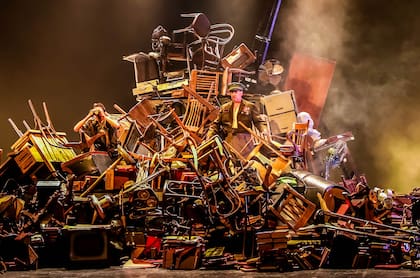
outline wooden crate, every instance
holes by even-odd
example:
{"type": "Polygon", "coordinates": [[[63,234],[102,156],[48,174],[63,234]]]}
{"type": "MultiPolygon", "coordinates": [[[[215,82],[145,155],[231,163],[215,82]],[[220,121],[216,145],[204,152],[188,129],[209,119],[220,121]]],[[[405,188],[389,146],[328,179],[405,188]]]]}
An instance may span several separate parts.
{"type": "Polygon", "coordinates": [[[254,62],[255,62],[256,58],[256,57],[243,42],[240,45],[233,50],[226,56],[221,60],[221,65],[225,68],[236,68],[243,69],[254,62]]]}

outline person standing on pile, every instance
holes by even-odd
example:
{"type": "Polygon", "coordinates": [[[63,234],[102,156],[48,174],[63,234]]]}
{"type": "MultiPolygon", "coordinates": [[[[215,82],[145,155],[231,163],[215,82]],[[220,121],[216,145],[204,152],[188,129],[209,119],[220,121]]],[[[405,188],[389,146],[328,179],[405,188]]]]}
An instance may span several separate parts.
{"type": "Polygon", "coordinates": [[[109,113],[106,112],[105,106],[101,103],[94,103],[92,108],[87,115],[74,126],[74,132],[80,132],[82,139],[82,143],[85,143],[82,149],[83,152],[92,151],[105,151],[109,153],[111,157],[117,153],[117,143],[118,145],[117,131],[120,126],[118,122],[110,117],[109,113]]]}
{"type": "Polygon", "coordinates": [[[218,116],[210,126],[206,138],[208,139],[215,135],[219,135],[223,139],[227,141],[228,143],[245,157],[251,152],[254,147],[251,134],[243,127],[239,123],[243,123],[246,127],[252,129],[253,125],[258,129],[261,134],[266,134],[267,127],[264,116],[260,114],[259,110],[256,105],[249,101],[243,99],[243,94],[245,90],[245,86],[239,82],[233,82],[228,85],[227,89],[228,93],[231,97],[231,101],[224,104],[220,107],[220,111],[218,116]]]}

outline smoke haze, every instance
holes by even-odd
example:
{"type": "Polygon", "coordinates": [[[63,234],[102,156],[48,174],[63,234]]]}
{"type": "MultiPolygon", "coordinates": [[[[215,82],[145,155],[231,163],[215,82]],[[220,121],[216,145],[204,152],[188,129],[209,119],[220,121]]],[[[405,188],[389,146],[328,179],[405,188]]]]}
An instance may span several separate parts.
{"type": "Polygon", "coordinates": [[[365,173],[371,185],[394,189],[398,192],[408,192],[420,182],[420,171],[418,139],[420,135],[419,102],[418,94],[419,90],[418,79],[420,68],[417,62],[420,58],[419,39],[415,32],[420,25],[419,17],[414,12],[420,5],[415,1],[346,1],[324,0],[318,1],[302,0],[300,1],[287,1],[287,9],[279,23],[279,49],[290,56],[296,51],[304,52],[336,61],[336,69],[322,117],[321,122],[324,135],[330,136],[349,130],[355,134],[356,140],[348,143],[360,173],[365,173]]]}

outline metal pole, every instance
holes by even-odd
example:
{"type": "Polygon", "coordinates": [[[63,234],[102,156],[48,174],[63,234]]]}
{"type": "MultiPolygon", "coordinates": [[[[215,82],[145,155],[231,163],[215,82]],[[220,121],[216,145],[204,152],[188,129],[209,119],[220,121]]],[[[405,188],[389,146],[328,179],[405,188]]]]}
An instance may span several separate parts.
{"type": "Polygon", "coordinates": [[[265,47],[262,58],[261,63],[262,64],[265,62],[269,46],[270,40],[271,42],[272,35],[277,18],[278,14],[281,4],[282,1],[281,0],[277,0],[274,14],[272,15],[272,19],[270,23],[270,27],[268,36],[265,39],[265,47]]]}

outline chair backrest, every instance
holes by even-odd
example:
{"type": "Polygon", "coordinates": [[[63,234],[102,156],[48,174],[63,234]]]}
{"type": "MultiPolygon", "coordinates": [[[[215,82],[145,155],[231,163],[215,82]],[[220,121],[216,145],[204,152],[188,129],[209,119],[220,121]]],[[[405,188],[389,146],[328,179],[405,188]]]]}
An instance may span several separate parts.
{"type": "MultiPolygon", "coordinates": [[[[231,25],[227,23],[220,23],[216,24],[211,24],[210,29],[208,36],[208,40],[219,46],[223,46],[230,42],[234,35],[235,31],[232,25],[231,25]]],[[[221,56],[224,53],[220,53],[221,56]]]]}
{"type": "Polygon", "coordinates": [[[294,122],[292,130],[287,133],[287,139],[292,143],[293,147],[293,151],[291,156],[292,160],[292,168],[297,169],[297,168],[302,169],[307,169],[309,148],[308,143],[308,130],[309,122],[304,123],[300,123],[294,122]]]}
{"type": "Polygon", "coordinates": [[[230,24],[224,23],[219,24],[215,24],[211,25],[210,31],[203,45],[204,61],[208,68],[218,69],[222,57],[224,52],[224,46],[232,40],[234,33],[234,28],[230,24]]]}
{"type": "Polygon", "coordinates": [[[169,58],[185,58],[187,62],[188,71],[190,71],[190,61],[197,69],[206,69],[217,70],[224,50],[224,46],[233,38],[234,32],[234,27],[226,23],[212,24],[206,15],[202,13],[190,13],[188,14],[181,14],[182,17],[188,17],[193,18],[191,24],[184,28],[172,31],[173,41],[176,41],[174,37],[178,34],[183,34],[183,43],[171,43],[172,46],[176,46],[177,49],[185,50],[185,55],[168,55],[169,58]],[[193,34],[193,40],[188,34],[193,34]]]}
{"type": "Polygon", "coordinates": [[[193,65],[199,69],[204,69],[217,70],[219,67],[221,58],[222,58],[224,50],[224,46],[233,39],[234,29],[230,24],[223,23],[219,24],[207,25],[211,23],[206,19],[205,15],[202,14],[197,16],[192,25],[192,32],[197,38],[197,40],[190,42],[187,47],[187,56],[190,58],[193,65]],[[194,22],[198,22],[195,25],[194,22]]]}
{"type": "Polygon", "coordinates": [[[196,99],[192,97],[189,97],[188,99],[186,111],[183,119],[183,123],[188,130],[195,133],[198,133],[200,128],[201,128],[203,119],[205,112],[205,108],[203,104],[202,104],[196,99]]]}
{"type": "Polygon", "coordinates": [[[130,109],[128,113],[127,113],[130,118],[134,120],[139,127],[141,132],[144,133],[144,130],[148,127],[151,122],[150,118],[148,117],[151,115],[156,114],[155,104],[151,101],[148,99],[143,99],[130,109]]]}
{"type": "Polygon", "coordinates": [[[184,86],[184,91],[187,93],[188,97],[186,110],[183,117],[182,122],[185,128],[189,131],[197,134],[201,134],[204,128],[204,125],[209,121],[214,120],[212,115],[217,113],[218,109],[207,100],[198,94],[194,89],[190,87],[184,86]]]}
{"type": "Polygon", "coordinates": [[[199,38],[203,38],[208,36],[211,29],[211,24],[209,20],[205,14],[201,13],[197,13],[196,15],[195,13],[194,19],[191,25],[190,25],[195,35],[199,38]]]}
{"type": "Polygon", "coordinates": [[[307,147],[308,140],[307,136],[309,124],[309,122],[303,123],[299,123],[295,122],[293,125],[293,129],[287,134],[287,137],[295,147],[295,155],[303,155],[303,154],[307,147]]]}
{"type": "Polygon", "coordinates": [[[227,87],[229,83],[234,82],[242,82],[244,78],[252,76],[256,72],[254,71],[248,71],[238,68],[230,67],[226,67],[223,72],[222,78],[222,82],[221,91],[222,95],[226,95],[227,93],[227,87]]]}
{"type": "Polygon", "coordinates": [[[220,76],[222,75],[222,72],[213,71],[199,70],[195,69],[191,71],[189,86],[191,88],[201,95],[209,101],[212,95],[216,97],[219,93],[220,76]]]}
{"type": "Polygon", "coordinates": [[[269,121],[268,116],[264,114],[260,114],[259,117],[265,122],[264,127],[265,125],[265,134],[262,134],[254,124],[252,124],[252,128],[253,132],[258,136],[252,136],[252,138],[251,139],[254,145],[258,145],[261,141],[261,137],[262,138],[266,137],[267,142],[272,142],[271,130],[269,121]]]}

